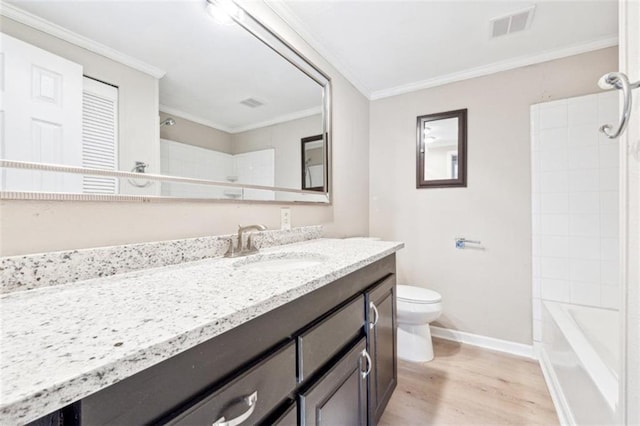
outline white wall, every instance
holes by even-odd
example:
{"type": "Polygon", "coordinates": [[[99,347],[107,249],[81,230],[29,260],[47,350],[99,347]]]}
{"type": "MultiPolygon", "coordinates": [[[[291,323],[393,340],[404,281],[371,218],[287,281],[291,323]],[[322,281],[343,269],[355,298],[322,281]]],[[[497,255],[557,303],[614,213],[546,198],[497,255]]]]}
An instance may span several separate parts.
{"type": "MultiPolygon", "coordinates": [[[[240,184],[262,185],[270,187],[274,187],[274,149],[263,149],[234,155],[170,140],[161,139],[161,172],[165,175],[194,178],[216,182],[234,182],[240,184]]],[[[182,198],[192,198],[244,200],[275,200],[274,191],[207,185],[199,185],[175,182],[161,182],[161,195],[182,198]]]]}
{"type": "Polygon", "coordinates": [[[532,192],[533,318],[534,341],[541,341],[542,323],[541,301],[548,300],[592,306],[618,309],[620,296],[619,257],[619,158],[619,139],[611,140],[597,130],[603,123],[616,123],[618,119],[618,91],[602,93],[537,104],[531,107],[532,145],[532,192]]]}
{"type": "MultiPolygon", "coordinates": [[[[640,357],[640,118],[640,102],[637,89],[633,97],[635,100],[628,131],[621,139],[621,165],[624,177],[622,190],[624,207],[622,218],[623,229],[627,237],[623,245],[623,256],[625,260],[626,303],[622,310],[626,315],[626,370],[624,388],[627,392],[626,399],[627,424],[632,425],[640,424],[640,365],[637,361],[640,357]],[[635,148],[627,151],[626,146],[635,148]]],[[[640,2],[620,1],[620,40],[621,52],[619,69],[628,74],[630,81],[640,81],[640,2]]]]}
{"type": "MultiPolygon", "coordinates": [[[[273,204],[218,202],[171,202],[143,203],[8,201],[0,201],[0,255],[9,255],[57,250],[220,234],[234,232],[239,224],[264,223],[271,229],[280,227],[280,205],[273,204]]],[[[317,65],[332,78],[333,124],[333,168],[332,205],[291,205],[292,226],[324,224],[326,235],[339,237],[366,234],[368,230],[369,105],[368,100],[312,49],[290,28],[281,21],[263,2],[246,2],[245,7],[255,16],[280,35],[317,65]]],[[[140,128],[146,125],[142,122],[138,122],[140,128]]],[[[157,120],[157,107],[153,114],[157,120]]]]}
{"type": "MultiPolygon", "coordinates": [[[[161,174],[168,175],[226,182],[228,177],[234,174],[233,165],[233,156],[230,154],[170,140],[160,139],[161,151],[161,174]]],[[[198,198],[225,198],[223,187],[188,184],[176,182],[161,182],[161,195],[187,198],[191,197],[198,198]]]]}
{"type": "Polygon", "coordinates": [[[388,239],[404,241],[407,246],[398,255],[399,282],[432,288],[442,294],[444,309],[439,325],[467,332],[528,344],[532,343],[531,302],[531,184],[529,114],[530,105],[544,101],[598,92],[596,82],[602,74],[616,68],[617,48],[610,48],[371,102],[370,117],[371,150],[370,171],[370,234],[388,239]],[[415,189],[415,124],[417,116],[468,107],[468,188],[415,189]],[[454,249],[454,238],[460,236],[481,240],[487,250],[454,249]]]}

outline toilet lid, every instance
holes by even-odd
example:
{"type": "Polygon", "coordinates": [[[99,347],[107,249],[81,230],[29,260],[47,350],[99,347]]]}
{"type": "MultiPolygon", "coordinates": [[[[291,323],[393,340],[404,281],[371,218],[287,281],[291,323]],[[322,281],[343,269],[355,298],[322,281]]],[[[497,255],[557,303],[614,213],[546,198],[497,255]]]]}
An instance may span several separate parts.
{"type": "Polygon", "coordinates": [[[435,291],[420,287],[404,285],[397,285],[397,299],[407,302],[424,304],[435,303],[440,302],[442,298],[440,294],[435,291]]]}

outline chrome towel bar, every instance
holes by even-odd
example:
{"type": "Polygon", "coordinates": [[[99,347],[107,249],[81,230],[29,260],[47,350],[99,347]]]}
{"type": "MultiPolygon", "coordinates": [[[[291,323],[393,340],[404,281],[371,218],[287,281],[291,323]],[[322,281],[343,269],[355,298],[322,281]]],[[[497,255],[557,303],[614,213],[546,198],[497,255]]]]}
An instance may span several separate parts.
{"type": "Polygon", "coordinates": [[[599,130],[609,138],[612,139],[619,137],[627,127],[631,112],[633,96],[631,91],[636,88],[640,87],[640,80],[630,84],[627,76],[623,73],[619,72],[610,72],[599,79],[598,84],[604,90],[616,88],[614,89],[622,90],[624,99],[623,104],[623,109],[617,130],[613,133],[611,125],[607,124],[602,125],[599,130]]]}
{"type": "Polygon", "coordinates": [[[482,241],[476,240],[469,240],[463,237],[459,237],[455,239],[455,247],[459,249],[464,249],[466,245],[467,244],[471,244],[480,245],[482,241]]]}

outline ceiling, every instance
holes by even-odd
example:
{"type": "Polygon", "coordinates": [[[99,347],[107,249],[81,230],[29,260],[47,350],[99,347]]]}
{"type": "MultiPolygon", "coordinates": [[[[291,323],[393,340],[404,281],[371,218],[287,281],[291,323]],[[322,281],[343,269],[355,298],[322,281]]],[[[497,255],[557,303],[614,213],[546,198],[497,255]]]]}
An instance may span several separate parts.
{"type": "MultiPolygon", "coordinates": [[[[501,1],[319,0],[264,0],[367,97],[375,99],[615,45],[617,41],[617,0],[532,1],[508,0],[501,1]],[[531,26],[526,31],[490,39],[490,20],[533,6],[535,10],[531,26]]],[[[160,101],[165,111],[208,124],[226,131],[240,131],[265,123],[319,112],[322,93],[320,86],[304,75],[238,26],[221,26],[210,20],[204,12],[206,2],[202,0],[158,0],[146,1],[88,0],[58,1],[8,0],[13,4],[60,26],[166,72],[160,81],[160,101]],[[255,98],[266,105],[252,109],[239,103],[246,98],[255,98]]]]}
{"type": "Polygon", "coordinates": [[[160,82],[160,104],[163,111],[234,133],[263,125],[321,113],[323,88],[237,24],[221,25],[213,21],[205,12],[206,0],[153,0],[149,1],[115,0],[8,0],[12,5],[89,40],[92,47],[97,42],[98,51],[104,46],[119,55],[123,54],[134,62],[142,62],[145,67],[162,75],[160,82]],[[249,98],[255,99],[265,104],[253,109],[240,103],[249,98]]]}
{"type": "Polygon", "coordinates": [[[371,99],[375,99],[513,68],[611,46],[617,44],[617,0],[559,1],[480,1],[336,0],[266,0],[269,5],[361,91],[371,99]],[[490,19],[522,10],[533,5],[535,9],[530,29],[491,40],[490,19]]]}

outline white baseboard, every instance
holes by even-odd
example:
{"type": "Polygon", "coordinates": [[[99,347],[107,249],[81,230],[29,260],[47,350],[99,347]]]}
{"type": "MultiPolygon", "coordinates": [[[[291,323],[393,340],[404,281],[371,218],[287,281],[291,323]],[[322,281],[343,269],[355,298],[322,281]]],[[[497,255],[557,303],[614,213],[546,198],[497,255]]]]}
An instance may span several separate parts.
{"type": "Polygon", "coordinates": [[[536,349],[539,359],[539,363],[543,374],[557,414],[561,425],[565,426],[576,425],[576,423],[563,393],[557,377],[548,357],[544,349],[541,345],[536,345],[536,349]]]}
{"type": "Polygon", "coordinates": [[[430,325],[432,336],[448,340],[459,342],[514,355],[525,357],[531,359],[537,359],[533,346],[499,339],[445,328],[430,325]]]}

